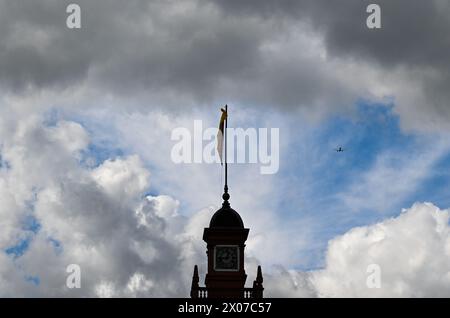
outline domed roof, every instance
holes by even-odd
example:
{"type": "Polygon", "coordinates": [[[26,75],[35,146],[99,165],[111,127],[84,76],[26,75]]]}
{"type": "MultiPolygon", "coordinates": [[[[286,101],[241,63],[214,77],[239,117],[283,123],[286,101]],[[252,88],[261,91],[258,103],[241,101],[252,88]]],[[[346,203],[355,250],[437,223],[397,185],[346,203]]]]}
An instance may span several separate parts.
{"type": "Polygon", "coordinates": [[[212,216],[209,227],[212,228],[244,228],[243,222],[239,214],[235,210],[231,208],[228,202],[224,202],[223,206],[212,216]]]}

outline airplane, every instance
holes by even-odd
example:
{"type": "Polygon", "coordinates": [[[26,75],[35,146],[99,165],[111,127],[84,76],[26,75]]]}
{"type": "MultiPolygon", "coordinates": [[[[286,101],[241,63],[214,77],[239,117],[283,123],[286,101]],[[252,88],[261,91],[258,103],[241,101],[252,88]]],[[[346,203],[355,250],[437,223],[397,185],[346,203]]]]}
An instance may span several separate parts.
{"type": "Polygon", "coordinates": [[[334,149],[336,150],[334,151],[339,152],[343,152],[346,150],[342,147],[340,146],[334,149]]]}

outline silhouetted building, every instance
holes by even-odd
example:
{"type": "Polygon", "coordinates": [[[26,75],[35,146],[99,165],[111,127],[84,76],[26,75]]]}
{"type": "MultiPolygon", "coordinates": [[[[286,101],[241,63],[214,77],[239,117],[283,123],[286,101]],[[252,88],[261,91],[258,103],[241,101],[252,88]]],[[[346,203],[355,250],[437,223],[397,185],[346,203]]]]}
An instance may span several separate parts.
{"type": "Polygon", "coordinates": [[[249,233],[249,229],[244,227],[243,221],[238,213],[230,207],[229,196],[227,186],[223,197],[224,201],[221,208],[212,216],[209,227],[204,229],[203,239],[207,244],[207,259],[208,265],[205,280],[205,287],[199,287],[199,281],[198,268],[195,264],[192,282],[191,293],[192,298],[263,298],[263,280],[261,268],[262,267],[258,266],[256,279],[253,283],[253,287],[249,288],[245,288],[245,284],[247,276],[245,272],[244,263],[245,243],[249,233]]]}

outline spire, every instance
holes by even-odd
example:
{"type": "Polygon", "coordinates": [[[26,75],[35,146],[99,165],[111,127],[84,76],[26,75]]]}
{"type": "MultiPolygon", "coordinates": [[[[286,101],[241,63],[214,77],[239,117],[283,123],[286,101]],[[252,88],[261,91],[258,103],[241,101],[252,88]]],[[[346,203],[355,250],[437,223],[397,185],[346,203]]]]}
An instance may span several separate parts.
{"type": "Polygon", "coordinates": [[[196,285],[198,287],[199,280],[198,267],[197,265],[194,266],[193,281],[193,285],[196,285]]]}
{"type": "Polygon", "coordinates": [[[263,282],[263,278],[262,273],[261,266],[258,266],[257,270],[257,274],[256,278],[253,283],[253,298],[263,298],[263,289],[264,291],[263,282]]]}
{"type": "Polygon", "coordinates": [[[264,283],[263,282],[263,279],[262,272],[260,264],[257,269],[257,273],[256,282],[260,284],[264,283]]]}
{"type": "Polygon", "coordinates": [[[194,267],[194,271],[192,280],[191,291],[191,298],[196,298],[198,297],[199,281],[198,268],[196,264],[194,267]]]}

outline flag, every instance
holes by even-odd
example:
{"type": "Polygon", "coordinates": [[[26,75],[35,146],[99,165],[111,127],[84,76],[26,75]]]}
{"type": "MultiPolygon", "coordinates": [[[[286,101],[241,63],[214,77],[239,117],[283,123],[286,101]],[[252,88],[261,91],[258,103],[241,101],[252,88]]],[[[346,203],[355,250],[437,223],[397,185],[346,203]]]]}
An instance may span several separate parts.
{"type": "Polygon", "coordinates": [[[223,151],[224,131],[224,125],[225,121],[227,118],[227,110],[222,108],[221,109],[222,112],[219,125],[219,129],[217,135],[217,151],[219,155],[221,163],[222,165],[223,163],[223,151]]]}

